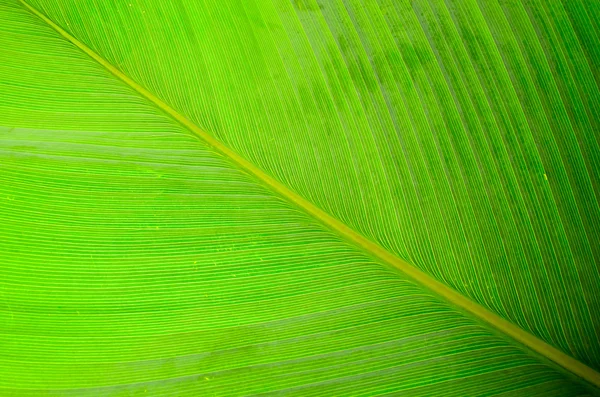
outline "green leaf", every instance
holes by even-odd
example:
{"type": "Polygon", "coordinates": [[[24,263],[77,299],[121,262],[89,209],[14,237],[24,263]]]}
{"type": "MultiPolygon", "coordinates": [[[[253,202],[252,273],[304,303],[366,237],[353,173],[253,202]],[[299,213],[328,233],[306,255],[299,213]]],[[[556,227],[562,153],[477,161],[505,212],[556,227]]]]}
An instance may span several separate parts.
{"type": "Polygon", "coordinates": [[[0,395],[247,395],[252,394],[329,395],[585,395],[595,391],[547,358],[592,382],[600,380],[600,239],[600,117],[597,1],[419,0],[210,0],[196,1],[30,0],[0,0],[0,395]]]}

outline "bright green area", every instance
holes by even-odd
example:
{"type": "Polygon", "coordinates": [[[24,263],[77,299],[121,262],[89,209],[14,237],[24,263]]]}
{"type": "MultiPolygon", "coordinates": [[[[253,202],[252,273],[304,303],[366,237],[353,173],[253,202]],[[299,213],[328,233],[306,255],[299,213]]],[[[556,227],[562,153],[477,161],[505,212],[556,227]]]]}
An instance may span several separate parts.
{"type": "Polygon", "coordinates": [[[349,226],[484,306],[594,368],[600,369],[600,107],[598,41],[599,1],[431,0],[206,0],[200,1],[32,0],[33,5],[145,87],[252,162],[349,226]]]}
{"type": "MultiPolygon", "coordinates": [[[[294,395],[375,395],[402,391],[401,396],[538,395],[582,395],[586,392],[548,364],[359,252],[222,159],[13,0],[0,0],[0,341],[0,395],[192,395],[242,395],[282,391],[294,395]]],[[[599,187],[599,98],[597,1],[400,1],[218,0],[189,1],[35,0],[35,6],[114,65],[255,164],[347,224],[462,293],[596,369],[600,368],[599,187]]]]}

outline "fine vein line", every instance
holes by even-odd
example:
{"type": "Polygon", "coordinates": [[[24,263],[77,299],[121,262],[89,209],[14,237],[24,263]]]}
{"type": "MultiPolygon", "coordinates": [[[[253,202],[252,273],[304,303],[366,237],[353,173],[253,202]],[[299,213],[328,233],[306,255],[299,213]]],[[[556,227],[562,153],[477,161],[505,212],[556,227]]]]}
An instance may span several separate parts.
{"type": "Polygon", "coordinates": [[[415,281],[446,300],[466,311],[532,350],[561,366],[565,369],[595,386],[600,388],[600,373],[499,316],[421,271],[406,261],[394,255],[322,210],[287,187],[242,157],[188,119],[123,73],[83,43],[78,40],[24,0],[18,0],[23,6],[46,23],[66,39],[104,67],[111,73],[196,135],[200,139],[243,170],[256,178],[275,192],[292,203],[342,237],[372,256],[404,273],[415,281]]]}

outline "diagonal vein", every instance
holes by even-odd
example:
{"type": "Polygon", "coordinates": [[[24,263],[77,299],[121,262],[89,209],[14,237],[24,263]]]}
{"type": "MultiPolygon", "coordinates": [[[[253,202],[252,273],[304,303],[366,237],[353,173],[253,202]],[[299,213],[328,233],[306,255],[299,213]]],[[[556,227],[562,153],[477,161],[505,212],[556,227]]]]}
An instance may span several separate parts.
{"type": "Polygon", "coordinates": [[[593,385],[600,387],[600,373],[555,348],[469,299],[423,272],[404,260],[392,254],[377,244],[363,236],[296,193],[232,150],[149,91],[133,80],[77,39],[64,30],[43,14],[23,0],[18,0],[23,6],[46,23],[66,39],[104,67],[111,73],[185,127],[217,152],[244,171],[257,179],[277,194],[320,222],[346,240],[387,265],[397,269],[428,289],[474,316],[492,326],[504,334],[554,362],[593,385]]]}

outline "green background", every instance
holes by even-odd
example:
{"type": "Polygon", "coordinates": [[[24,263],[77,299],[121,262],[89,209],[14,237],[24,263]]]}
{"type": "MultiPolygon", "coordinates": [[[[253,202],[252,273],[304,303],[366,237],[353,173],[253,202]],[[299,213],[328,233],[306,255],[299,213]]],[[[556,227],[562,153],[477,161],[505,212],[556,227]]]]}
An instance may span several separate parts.
{"type": "MultiPolygon", "coordinates": [[[[373,395],[404,390],[404,395],[467,395],[583,393],[554,368],[347,244],[215,153],[13,0],[0,0],[0,312],[0,394],[82,394],[231,395],[281,391],[306,395],[373,395]]],[[[195,1],[31,0],[31,4],[116,67],[251,162],[344,223],[457,291],[593,368],[600,369],[600,157],[598,1],[432,0],[329,0],[209,0],[195,1]]]]}

